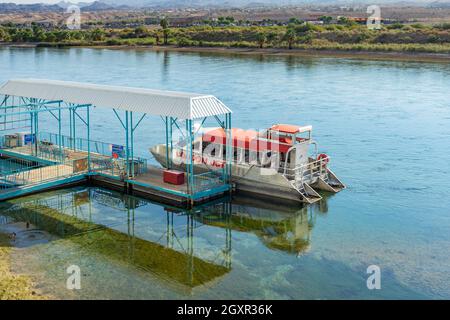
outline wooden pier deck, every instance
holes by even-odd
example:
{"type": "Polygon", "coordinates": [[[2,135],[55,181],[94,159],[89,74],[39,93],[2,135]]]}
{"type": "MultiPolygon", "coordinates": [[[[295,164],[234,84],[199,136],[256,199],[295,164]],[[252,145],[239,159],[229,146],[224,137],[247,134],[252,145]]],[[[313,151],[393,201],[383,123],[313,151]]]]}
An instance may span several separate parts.
{"type": "MultiPolygon", "coordinates": [[[[32,185],[46,181],[50,181],[64,177],[71,176],[74,174],[74,170],[72,166],[65,165],[61,164],[62,165],[56,165],[43,167],[21,172],[15,173],[5,176],[3,180],[8,183],[16,185],[32,185]]],[[[82,172],[78,173],[82,175],[82,172]]]]}

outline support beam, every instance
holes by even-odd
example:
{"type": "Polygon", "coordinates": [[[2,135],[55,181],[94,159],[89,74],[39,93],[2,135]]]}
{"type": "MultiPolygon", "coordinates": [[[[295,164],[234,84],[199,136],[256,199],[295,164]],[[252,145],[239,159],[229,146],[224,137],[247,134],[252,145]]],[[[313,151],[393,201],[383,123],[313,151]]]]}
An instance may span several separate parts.
{"type": "Polygon", "coordinates": [[[131,151],[130,149],[131,161],[130,176],[133,177],[135,176],[135,171],[134,152],[134,129],[133,116],[133,112],[130,112],[130,126],[131,130],[130,135],[130,145],[131,151]]]}
{"type": "MultiPolygon", "coordinates": [[[[61,120],[62,122],[61,115],[61,109],[59,109],[58,114],[58,142],[60,159],[61,163],[64,159],[65,160],[63,155],[62,148],[62,125],[61,120]]],[[[62,103],[58,104],[61,105],[61,104],[62,103]]]]}
{"type": "Polygon", "coordinates": [[[170,169],[169,160],[169,120],[171,123],[171,118],[169,119],[170,118],[166,116],[165,119],[165,129],[166,147],[166,168],[169,169],[170,169]]]}
{"type": "Polygon", "coordinates": [[[129,111],[125,111],[125,126],[126,144],[126,169],[127,179],[130,175],[129,160],[130,157],[129,151],[129,111]]]}
{"type": "Polygon", "coordinates": [[[91,147],[90,124],[90,107],[88,107],[87,110],[87,120],[86,118],[87,128],[88,152],[88,172],[91,173],[91,147]]]}

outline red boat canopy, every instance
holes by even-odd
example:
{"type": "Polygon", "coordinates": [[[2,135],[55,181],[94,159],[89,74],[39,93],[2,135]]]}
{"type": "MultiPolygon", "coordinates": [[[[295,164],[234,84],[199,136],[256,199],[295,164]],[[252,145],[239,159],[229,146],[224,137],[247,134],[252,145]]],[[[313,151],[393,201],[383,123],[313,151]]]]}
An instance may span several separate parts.
{"type": "MultiPolygon", "coordinates": [[[[249,130],[245,130],[236,128],[232,128],[231,133],[233,141],[233,147],[242,148],[259,152],[264,151],[278,151],[284,153],[288,151],[291,146],[290,144],[287,144],[280,141],[273,141],[269,140],[259,137],[257,131],[249,130]]],[[[226,144],[226,134],[223,128],[218,128],[204,133],[203,137],[203,141],[218,144],[226,144]]]]}
{"type": "Polygon", "coordinates": [[[271,128],[271,130],[291,134],[295,134],[300,132],[300,128],[299,126],[283,124],[276,124],[278,125],[273,125],[271,128]]]}
{"type": "MultiPolygon", "coordinates": [[[[231,133],[233,140],[233,147],[249,148],[250,141],[258,137],[258,132],[251,130],[245,130],[237,128],[232,128],[231,133]]],[[[225,144],[226,140],[226,134],[224,129],[219,128],[206,132],[203,136],[203,141],[208,142],[220,144],[225,144]]]]}

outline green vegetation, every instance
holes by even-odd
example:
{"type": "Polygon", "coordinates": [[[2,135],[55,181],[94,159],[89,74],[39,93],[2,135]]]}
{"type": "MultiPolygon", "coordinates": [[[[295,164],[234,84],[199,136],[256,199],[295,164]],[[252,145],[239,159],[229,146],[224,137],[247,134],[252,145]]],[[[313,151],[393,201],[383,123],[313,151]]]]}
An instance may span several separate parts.
{"type": "Polygon", "coordinates": [[[131,237],[127,234],[111,229],[62,213],[54,208],[37,203],[29,202],[20,205],[15,209],[5,213],[20,221],[29,221],[37,227],[63,239],[68,239],[77,246],[85,249],[88,254],[100,256],[105,259],[110,259],[125,266],[133,265],[140,270],[146,270],[158,275],[165,279],[170,279],[171,283],[185,286],[191,288],[205,284],[228,273],[229,269],[221,265],[181,252],[172,249],[153,242],[131,237]],[[188,271],[190,266],[192,270],[188,271]]]}
{"type": "Polygon", "coordinates": [[[28,277],[11,273],[10,268],[10,259],[11,249],[8,236],[4,234],[0,233],[0,300],[26,300],[45,299],[45,297],[39,295],[33,290],[31,281],[28,277]]]}
{"type": "Polygon", "coordinates": [[[17,28],[11,25],[0,27],[0,41],[19,43],[37,43],[42,46],[91,46],[95,45],[112,46],[137,46],[160,45],[162,40],[163,45],[174,45],[182,47],[226,47],[249,48],[277,48],[300,49],[357,51],[392,51],[450,53],[450,24],[446,23],[433,26],[420,24],[405,25],[398,23],[382,26],[382,30],[370,30],[364,25],[357,24],[345,18],[341,18],[336,24],[331,23],[330,17],[324,16],[319,18],[324,24],[318,25],[303,22],[293,18],[287,26],[274,25],[264,26],[236,26],[232,17],[223,17],[217,21],[215,25],[207,25],[177,28],[171,27],[167,19],[160,20],[160,27],[149,28],[145,26],[140,26],[136,28],[112,29],[100,28],[96,26],[87,30],[66,30],[60,29],[46,30],[36,25],[26,28],[17,28]]]}

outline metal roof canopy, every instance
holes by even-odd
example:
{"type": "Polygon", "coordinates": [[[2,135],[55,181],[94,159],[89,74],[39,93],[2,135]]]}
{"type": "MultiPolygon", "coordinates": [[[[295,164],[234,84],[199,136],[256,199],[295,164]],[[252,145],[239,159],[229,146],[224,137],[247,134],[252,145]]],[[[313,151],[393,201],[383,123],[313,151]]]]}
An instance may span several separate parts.
{"type": "Polygon", "coordinates": [[[109,108],[134,112],[145,113],[150,115],[165,116],[181,119],[195,119],[232,113],[230,109],[218,99],[212,95],[198,94],[127,87],[102,85],[85,83],[52,80],[32,79],[15,79],[7,82],[0,87],[0,94],[5,95],[50,100],[61,100],[69,103],[80,104],[90,104],[97,107],[109,108]]]}

